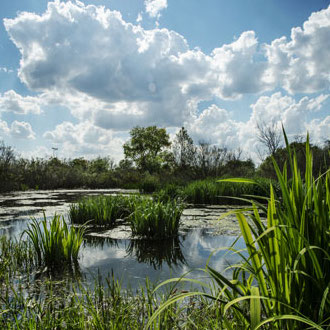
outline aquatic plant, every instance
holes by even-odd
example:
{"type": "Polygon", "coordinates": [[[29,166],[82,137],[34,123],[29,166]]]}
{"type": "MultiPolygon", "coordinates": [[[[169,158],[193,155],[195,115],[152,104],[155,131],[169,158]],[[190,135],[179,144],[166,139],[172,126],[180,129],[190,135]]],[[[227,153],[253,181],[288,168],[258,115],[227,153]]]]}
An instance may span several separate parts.
{"type": "Polygon", "coordinates": [[[171,237],[177,235],[179,227],[179,222],[183,209],[183,205],[175,200],[166,202],[159,201],[145,198],[140,200],[139,203],[135,204],[134,212],[129,217],[129,221],[133,235],[141,236],[155,239],[171,237]]]}
{"type": "Polygon", "coordinates": [[[30,243],[26,241],[17,241],[9,238],[5,236],[0,236],[0,283],[6,276],[13,277],[17,272],[21,272],[28,273],[35,266],[36,262],[35,254],[30,243]]]}
{"type": "MultiPolygon", "coordinates": [[[[150,326],[163,310],[173,303],[195,295],[201,295],[212,299],[219,307],[222,317],[222,327],[230,329],[255,329],[269,327],[273,329],[299,329],[309,327],[320,329],[329,328],[330,312],[330,204],[330,170],[316,179],[312,176],[313,158],[310,149],[308,135],[306,145],[306,166],[305,177],[302,177],[298,167],[295,152],[291,150],[285,132],[283,131],[286,142],[288,157],[293,179],[288,179],[286,165],[281,172],[277,163],[273,161],[281,192],[281,199],[277,197],[271,184],[267,207],[255,202],[251,203],[251,224],[242,212],[236,212],[243,237],[245,241],[247,255],[242,254],[242,251],[236,251],[242,258],[242,263],[229,267],[234,270],[232,280],[228,279],[211,267],[206,267],[206,272],[213,278],[219,289],[217,295],[197,291],[175,295],[166,301],[152,317],[149,322],[150,326]],[[267,214],[267,223],[262,222],[259,214],[260,209],[267,214]]],[[[253,180],[231,179],[232,183],[254,184],[253,180]]]]}
{"type": "Polygon", "coordinates": [[[38,264],[46,266],[50,268],[56,268],[64,264],[70,265],[76,263],[77,263],[79,251],[81,246],[86,228],[84,225],[77,228],[67,225],[63,217],[55,214],[48,224],[45,213],[43,219],[39,221],[33,217],[30,223],[22,235],[26,235],[31,243],[37,256],[38,264]]]}
{"type": "MultiPolygon", "coordinates": [[[[244,182],[234,183],[229,180],[217,182],[211,179],[199,180],[190,183],[176,192],[177,196],[189,203],[196,204],[247,204],[247,202],[238,198],[240,197],[244,198],[247,196],[252,195],[256,198],[261,197],[269,197],[269,184],[272,183],[278,192],[278,186],[269,179],[259,178],[254,179],[255,185],[249,185],[244,182]]],[[[173,193],[172,189],[168,191],[164,190],[159,192],[159,194],[164,200],[168,194],[170,197],[173,193]]]]}
{"type": "Polygon", "coordinates": [[[128,196],[119,195],[115,196],[100,196],[84,199],[76,204],[71,205],[69,215],[71,222],[80,224],[88,221],[92,225],[114,227],[117,219],[126,219],[131,227],[133,235],[143,236],[150,238],[162,238],[171,237],[177,235],[179,226],[179,222],[183,209],[183,205],[176,201],[170,201],[164,202],[146,197],[133,195],[134,196],[128,196]]]}
{"type": "Polygon", "coordinates": [[[132,212],[134,203],[138,197],[134,196],[112,195],[108,196],[100,196],[85,198],[78,202],[70,206],[69,214],[69,218],[72,223],[77,224],[83,224],[87,221],[90,221],[90,224],[100,226],[106,226],[110,227],[115,225],[115,221],[121,218],[125,218],[132,212]]]}

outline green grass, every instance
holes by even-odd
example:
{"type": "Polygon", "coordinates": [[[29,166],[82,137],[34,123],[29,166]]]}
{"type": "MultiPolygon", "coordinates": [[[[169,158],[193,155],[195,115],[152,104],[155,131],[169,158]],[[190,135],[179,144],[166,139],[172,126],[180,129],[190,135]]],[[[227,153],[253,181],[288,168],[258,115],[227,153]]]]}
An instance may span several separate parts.
{"type": "MultiPolygon", "coordinates": [[[[288,180],[286,166],[281,173],[275,161],[274,165],[280,186],[280,196],[276,195],[271,184],[267,207],[252,201],[251,225],[241,211],[236,214],[246,246],[246,254],[236,251],[242,258],[242,263],[231,267],[234,275],[230,281],[214,269],[206,266],[206,271],[218,286],[218,292],[215,296],[204,292],[194,292],[179,294],[169,299],[163,304],[149,321],[149,325],[171,304],[193,296],[205,296],[215,303],[219,304],[219,310],[222,316],[222,327],[228,329],[301,329],[305,328],[330,329],[330,171],[315,179],[312,175],[313,158],[310,151],[308,137],[306,145],[306,170],[305,177],[301,177],[295,154],[290,148],[284,132],[292,177],[288,180]],[[267,223],[262,222],[259,213],[261,211],[267,214],[267,223]]],[[[242,184],[243,179],[232,179],[232,184],[242,184]]],[[[246,184],[253,185],[251,180],[246,180],[246,184]]]]}
{"type": "Polygon", "coordinates": [[[7,276],[11,277],[15,276],[17,272],[29,273],[31,269],[33,269],[36,264],[36,260],[34,251],[30,243],[26,241],[15,241],[6,237],[7,236],[1,236],[0,239],[0,284],[7,276]]]}
{"type": "Polygon", "coordinates": [[[175,236],[178,232],[179,222],[183,209],[183,205],[176,201],[169,201],[164,202],[146,197],[140,196],[126,196],[119,195],[115,196],[105,196],[91,197],[83,200],[76,204],[71,205],[69,215],[71,222],[77,224],[85,223],[87,220],[91,225],[111,227],[116,226],[116,220],[120,218],[127,220],[132,230],[132,235],[155,239],[161,239],[175,236]]]}
{"type": "Polygon", "coordinates": [[[115,225],[117,219],[124,218],[128,217],[134,209],[134,205],[139,197],[135,196],[112,195],[108,196],[103,196],[91,197],[83,199],[77,203],[70,206],[69,214],[69,218],[71,223],[78,224],[83,224],[88,221],[92,225],[111,227],[115,225]]]}
{"type": "Polygon", "coordinates": [[[82,243],[85,230],[84,226],[78,227],[80,228],[69,227],[61,216],[55,214],[48,224],[48,222],[44,213],[44,219],[38,222],[35,218],[31,218],[31,222],[26,230],[21,234],[27,236],[29,242],[31,242],[37,258],[38,264],[52,268],[57,268],[63,265],[71,265],[77,263],[79,251],[82,243]]]}
{"type": "Polygon", "coordinates": [[[198,180],[190,183],[183,187],[180,187],[173,184],[165,186],[164,188],[157,192],[156,196],[164,201],[175,199],[180,199],[192,204],[211,204],[215,205],[220,204],[233,204],[240,205],[250,203],[238,198],[251,198],[248,196],[262,197],[260,198],[269,197],[269,184],[271,183],[275,184],[275,188],[278,192],[278,186],[269,179],[258,178],[254,180],[257,184],[251,185],[244,183],[234,183],[229,181],[217,182],[213,179],[198,180]]]}
{"type": "Polygon", "coordinates": [[[179,223],[183,209],[183,205],[174,200],[166,202],[157,201],[150,199],[141,199],[141,201],[135,205],[135,209],[128,219],[132,230],[133,235],[155,239],[172,237],[178,235],[179,223]]]}

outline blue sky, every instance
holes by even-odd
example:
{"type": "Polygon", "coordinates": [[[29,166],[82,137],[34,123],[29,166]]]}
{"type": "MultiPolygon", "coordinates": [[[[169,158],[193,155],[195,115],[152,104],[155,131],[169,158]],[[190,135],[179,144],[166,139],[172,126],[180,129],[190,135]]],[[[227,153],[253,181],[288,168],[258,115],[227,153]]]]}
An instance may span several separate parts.
{"type": "Polygon", "coordinates": [[[134,126],[158,125],[167,128],[172,137],[183,124],[196,142],[202,140],[234,149],[241,148],[245,157],[251,157],[258,163],[256,150],[262,148],[256,138],[256,123],[274,123],[279,127],[282,123],[291,137],[311,132],[313,143],[321,143],[330,137],[330,100],[328,96],[330,83],[330,1],[320,0],[243,0],[224,1],[220,0],[112,0],[60,1],[50,2],[43,0],[11,0],[0,3],[0,137],[25,157],[49,157],[52,147],[59,147],[58,156],[67,158],[109,156],[117,161],[122,158],[122,145],[129,136],[128,132],[134,126]]]}

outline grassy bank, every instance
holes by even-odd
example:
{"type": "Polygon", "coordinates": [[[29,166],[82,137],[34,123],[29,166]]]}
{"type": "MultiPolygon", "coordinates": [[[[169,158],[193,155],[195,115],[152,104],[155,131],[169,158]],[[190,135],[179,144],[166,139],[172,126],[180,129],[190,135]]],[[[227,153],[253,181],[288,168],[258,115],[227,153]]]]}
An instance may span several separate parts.
{"type": "Polygon", "coordinates": [[[269,185],[273,184],[275,190],[280,193],[278,184],[273,180],[262,178],[253,179],[254,184],[248,184],[243,182],[235,183],[227,181],[217,182],[222,180],[208,179],[194,181],[184,186],[178,186],[174,184],[167,185],[162,189],[156,193],[156,196],[162,200],[170,200],[178,197],[188,203],[195,204],[232,204],[236,205],[249,204],[251,203],[241,199],[251,199],[251,196],[255,196],[254,199],[261,200],[265,197],[269,197],[269,185]]]}

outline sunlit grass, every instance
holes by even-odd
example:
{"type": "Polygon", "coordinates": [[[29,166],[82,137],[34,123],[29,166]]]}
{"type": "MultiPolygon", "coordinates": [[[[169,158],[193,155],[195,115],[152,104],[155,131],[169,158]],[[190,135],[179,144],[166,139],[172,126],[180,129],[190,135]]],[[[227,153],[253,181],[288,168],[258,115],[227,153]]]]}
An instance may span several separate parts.
{"type": "Polygon", "coordinates": [[[129,220],[133,235],[137,235],[154,239],[172,237],[178,234],[179,224],[180,219],[183,209],[183,205],[174,200],[165,202],[149,199],[144,199],[135,205],[134,212],[130,215],[129,220]]]}
{"type": "MultiPolygon", "coordinates": [[[[330,320],[330,171],[315,179],[312,175],[313,158],[310,151],[308,137],[306,144],[306,168],[305,177],[301,176],[294,151],[291,151],[284,132],[288,151],[289,163],[293,176],[289,181],[286,167],[281,171],[274,160],[274,165],[280,187],[280,196],[275,194],[273,186],[270,184],[270,194],[267,207],[251,201],[251,225],[243,213],[236,211],[237,217],[246,246],[247,256],[240,251],[235,252],[242,256],[242,263],[230,267],[233,271],[232,279],[228,279],[211,267],[206,267],[206,271],[219,287],[216,295],[198,291],[180,294],[172,297],[162,304],[149,321],[149,327],[165,309],[172,304],[192,296],[205,296],[218,304],[222,316],[221,327],[228,329],[298,329],[307,328],[324,329],[329,328],[330,320]],[[263,222],[259,214],[260,210],[267,214],[267,223],[263,222]]],[[[243,184],[243,179],[231,179],[232,183],[243,184]]],[[[247,184],[254,184],[249,180],[245,180],[247,184]]]]}
{"type": "Polygon", "coordinates": [[[72,223],[77,224],[83,224],[88,221],[92,225],[111,227],[115,225],[116,220],[121,218],[125,218],[129,216],[133,210],[135,201],[139,197],[135,196],[112,195],[108,196],[100,196],[85,198],[78,202],[70,206],[69,214],[69,218],[72,223]]]}
{"type": "Polygon", "coordinates": [[[133,236],[138,236],[155,239],[172,237],[178,234],[179,222],[183,209],[183,205],[176,201],[162,201],[141,196],[126,196],[118,195],[116,196],[104,196],[92,197],[83,200],[71,206],[69,216],[72,223],[84,223],[88,220],[90,225],[103,226],[112,227],[116,225],[116,220],[121,219],[126,220],[131,227],[133,236]]]}
{"type": "Polygon", "coordinates": [[[39,265],[44,265],[51,268],[57,268],[64,264],[72,264],[77,263],[79,251],[82,243],[85,230],[85,226],[80,226],[79,228],[69,227],[61,216],[56,215],[48,222],[44,213],[44,219],[40,221],[33,218],[27,228],[23,233],[28,239],[31,242],[38,260],[39,265]]]}

